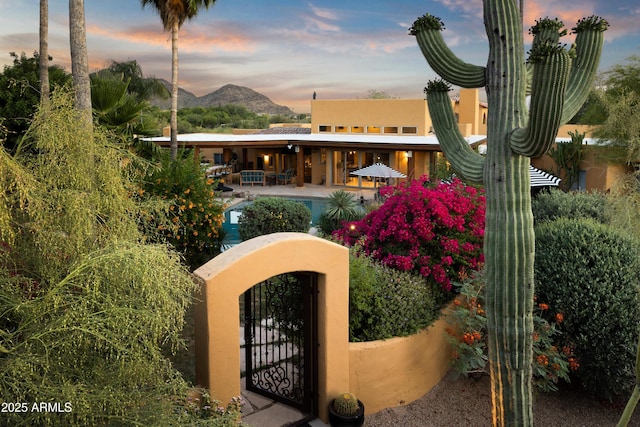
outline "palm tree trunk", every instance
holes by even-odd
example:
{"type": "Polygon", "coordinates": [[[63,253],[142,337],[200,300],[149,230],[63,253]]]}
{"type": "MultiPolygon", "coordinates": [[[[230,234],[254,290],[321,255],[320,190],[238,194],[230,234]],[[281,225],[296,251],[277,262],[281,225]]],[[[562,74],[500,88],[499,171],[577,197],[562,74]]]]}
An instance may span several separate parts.
{"type": "Polygon", "coordinates": [[[88,67],[88,58],[86,40],[85,15],[84,8],[84,0],[69,0],[70,52],[71,50],[71,63],[73,82],[75,92],[76,106],[81,121],[88,129],[92,129],[92,109],[91,102],[90,81],[88,67]]]}
{"type": "Polygon", "coordinates": [[[171,110],[170,123],[171,141],[170,145],[171,149],[171,158],[175,160],[177,156],[177,150],[178,146],[177,141],[177,121],[178,99],[178,42],[179,22],[175,20],[172,27],[172,79],[171,102],[171,110]]]}
{"type": "Polygon", "coordinates": [[[48,69],[49,65],[48,56],[48,0],[40,0],[40,15],[39,38],[39,72],[40,84],[41,104],[47,102],[48,102],[50,91],[48,69]]]}

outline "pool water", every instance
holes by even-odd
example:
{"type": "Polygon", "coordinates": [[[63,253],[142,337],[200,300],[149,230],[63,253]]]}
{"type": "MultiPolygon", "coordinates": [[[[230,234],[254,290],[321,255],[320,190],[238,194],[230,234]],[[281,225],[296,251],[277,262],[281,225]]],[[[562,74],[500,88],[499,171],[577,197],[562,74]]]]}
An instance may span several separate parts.
{"type": "MultiPolygon", "coordinates": [[[[231,246],[240,243],[239,231],[238,230],[238,221],[244,208],[253,203],[249,201],[244,201],[229,208],[224,212],[225,220],[223,224],[223,228],[227,233],[224,242],[225,246],[231,246]]],[[[301,198],[287,197],[287,199],[302,203],[311,210],[312,217],[311,226],[315,226],[318,222],[320,215],[326,210],[327,204],[327,200],[323,198],[301,198]]]]}

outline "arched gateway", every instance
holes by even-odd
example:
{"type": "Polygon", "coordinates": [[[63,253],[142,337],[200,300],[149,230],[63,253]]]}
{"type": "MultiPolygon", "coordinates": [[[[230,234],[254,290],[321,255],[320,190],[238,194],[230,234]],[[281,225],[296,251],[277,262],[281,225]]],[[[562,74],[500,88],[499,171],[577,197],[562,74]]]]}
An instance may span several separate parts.
{"type": "Polygon", "coordinates": [[[194,273],[202,286],[195,308],[195,323],[196,379],[199,384],[211,390],[213,396],[223,403],[240,394],[239,321],[239,297],[255,285],[275,276],[287,273],[300,272],[316,273],[317,279],[317,397],[318,416],[324,421],[328,422],[327,403],[336,395],[349,389],[348,301],[349,297],[348,277],[349,273],[348,249],[323,239],[301,233],[275,233],[246,241],[226,251],[199,268],[194,273]]]}

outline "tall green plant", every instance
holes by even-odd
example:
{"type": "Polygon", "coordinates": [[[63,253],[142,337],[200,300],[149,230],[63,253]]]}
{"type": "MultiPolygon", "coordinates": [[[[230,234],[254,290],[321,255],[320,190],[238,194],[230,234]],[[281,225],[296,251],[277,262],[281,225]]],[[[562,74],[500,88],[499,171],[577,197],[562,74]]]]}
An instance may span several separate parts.
{"type": "Polygon", "coordinates": [[[570,131],[571,141],[558,143],[549,151],[549,155],[556,163],[558,175],[563,175],[563,179],[561,185],[564,191],[570,191],[579,180],[580,164],[584,157],[584,153],[583,142],[585,135],[576,130],[574,133],[570,131]]]}
{"type": "Polygon", "coordinates": [[[487,154],[485,158],[473,150],[459,132],[448,95],[449,85],[443,81],[431,81],[425,89],[435,132],[446,156],[458,173],[470,181],[484,183],[486,190],[486,219],[484,248],[486,260],[488,341],[492,392],[493,425],[513,425],[526,426],[532,424],[531,377],[533,285],[534,237],[529,175],[530,158],[546,153],[555,139],[559,126],[574,116],[586,98],[596,73],[607,22],[597,16],[581,20],[573,30],[577,33],[575,47],[568,52],[557,43],[565,32],[560,21],[547,19],[541,20],[531,30],[534,40],[529,59],[532,78],[530,109],[526,104],[528,68],[525,61],[521,13],[515,0],[484,0],[484,21],[489,44],[489,54],[486,66],[471,65],[457,58],[446,45],[440,32],[445,27],[440,19],[428,14],[416,20],[410,30],[431,68],[449,83],[468,88],[485,87],[488,103],[487,154]]]}

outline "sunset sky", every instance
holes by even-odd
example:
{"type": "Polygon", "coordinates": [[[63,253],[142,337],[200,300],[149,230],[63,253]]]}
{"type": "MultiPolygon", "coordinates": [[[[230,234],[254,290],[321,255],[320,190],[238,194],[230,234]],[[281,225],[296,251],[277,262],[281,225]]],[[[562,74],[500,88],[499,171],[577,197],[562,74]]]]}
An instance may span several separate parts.
{"type": "MultiPolygon", "coordinates": [[[[312,93],[317,92],[319,99],[354,98],[366,97],[369,90],[379,90],[400,98],[422,98],[425,83],[436,76],[422,56],[414,38],[408,35],[408,29],[416,18],[428,12],[443,19],[446,28],[443,35],[452,49],[466,62],[484,66],[488,49],[482,18],[482,0],[397,0],[393,1],[345,0],[302,1],[284,0],[218,0],[215,5],[184,24],[179,35],[180,86],[200,97],[230,83],[251,88],[298,113],[309,112],[312,93]]],[[[137,60],[145,75],[171,80],[171,34],[164,32],[158,15],[153,8],[142,9],[137,0],[85,0],[87,40],[91,71],[103,68],[111,61],[137,60]]],[[[607,19],[612,26],[605,34],[605,44],[601,65],[602,72],[615,64],[622,64],[630,55],[640,55],[640,3],[636,0],[524,0],[526,44],[531,41],[526,31],[541,17],[560,18],[570,31],[579,18],[596,14],[607,19]]],[[[31,54],[38,49],[39,1],[34,0],[0,0],[0,67],[11,64],[10,52],[31,54]]],[[[49,51],[54,63],[69,70],[68,0],[49,0],[49,51]]],[[[566,37],[563,41],[569,45],[573,39],[566,37]]]]}

